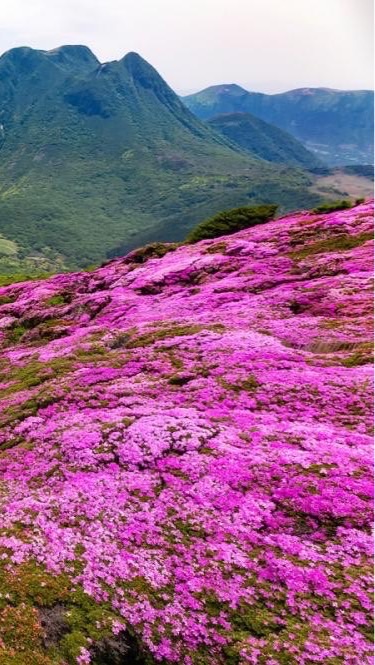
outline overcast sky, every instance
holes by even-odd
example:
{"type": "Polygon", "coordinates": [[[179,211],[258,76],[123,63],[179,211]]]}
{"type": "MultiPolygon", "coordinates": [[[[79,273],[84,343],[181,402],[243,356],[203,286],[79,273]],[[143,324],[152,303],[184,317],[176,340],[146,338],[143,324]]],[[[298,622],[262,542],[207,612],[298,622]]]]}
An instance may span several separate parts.
{"type": "Polygon", "coordinates": [[[0,53],[16,46],[25,45],[48,50],[59,45],[79,43],[88,45],[102,61],[117,59],[129,51],[136,51],[153,64],[172,87],[179,91],[197,90],[213,84],[235,82],[249,89],[272,92],[307,86],[324,86],[340,88],[373,88],[372,56],[373,34],[372,0],[1,0],[0,25],[0,53]]]}

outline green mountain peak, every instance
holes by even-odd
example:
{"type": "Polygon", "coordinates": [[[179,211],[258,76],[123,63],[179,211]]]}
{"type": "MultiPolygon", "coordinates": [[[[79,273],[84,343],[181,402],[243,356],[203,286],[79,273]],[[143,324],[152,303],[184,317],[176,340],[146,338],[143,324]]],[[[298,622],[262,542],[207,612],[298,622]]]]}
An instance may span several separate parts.
{"type": "Polygon", "coordinates": [[[209,125],[216,131],[250,154],[275,163],[282,163],[307,168],[314,168],[322,166],[321,162],[297,140],[290,134],[262,120],[251,114],[243,112],[234,112],[216,116],[209,121],[209,125]]]}
{"type": "Polygon", "coordinates": [[[243,150],[196,117],[183,103],[153,67],[136,53],[129,53],[120,60],[101,64],[88,48],[79,46],[61,46],[48,52],[25,48],[13,50],[0,57],[0,272],[14,272],[19,269],[80,268],[153,240],[181,240],[196,223],[223,209],[249,204],[278,202],[286,210],[320,203],[320,197],[310,191],[312,178],[303,171],[273,164],[243,150]]]}
{"type": "Polygon", "coordinates": [[[44,55],[56,64],[63,67],[68,68],[80,69],[83,71],[88,71],[92,70],[100,65],[99,61],[89,48],[83,45],[64,45],[48,51],[44,51],[44,55]]]}

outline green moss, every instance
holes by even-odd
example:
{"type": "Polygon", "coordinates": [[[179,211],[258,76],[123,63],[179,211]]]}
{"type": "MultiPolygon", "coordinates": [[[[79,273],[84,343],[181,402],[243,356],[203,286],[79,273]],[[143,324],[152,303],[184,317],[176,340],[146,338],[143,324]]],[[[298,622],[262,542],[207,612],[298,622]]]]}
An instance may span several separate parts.
{"type": "Polygon", "coordinates": [[[31,652],[20,653],[16,654],[13,649],[11,649],[6,651],[7,652],[2,651],[1,656],[1,665],[25,665],[26,662],[31,665],[62,665],[61,660],[51,660],[51,658],[39,652],[38,654],[35,650],[31,652]]]}
{"type": "Polygon", "coordinates": [[[168,253],[176,250],[182,243],[164,243],[156,242],[147,245],[138,249],[134,251],[127,257],[126,262],[133,264],[143,264],[150,259],[161,258],[168,253]]]}
{"type": "Polygon", "coordinates": [[[254,375],[250,374],[248,378],[238,383],[230,383],[225,380],[220,381],[223,386],[227,389],[231,390],[236,393],[240,393],[241,391],[245,391],[250,393],[254,393],[260,385],[254,375]]]}
{"type": "Polygon", "coordinates": [[[155,343],[172,337],[192,335],[198,333],[205,328],[201,325],[186,325],[184,326],[172,326],[153,331],[152,333],[146,333],[130,341],[126,345],[127,348],[135,348],[149,346],[155,343]]]}
{"type": "Polygon", "coordinates": [[[212,324],[208,325],[194,324],[192,325],[179,325],[167,327],[147,333],[131,341],[127,344],[127,348],[133,348],[149,346],[156,342],[175,337],[194,335],[205,330],[216,332],[223,332],[226,328],[221,324],[212,324]]]}
{"type": "Polygon", "coordinates": [[[59,376],[63,375],[69,371],[72,367],[72,362],[71,358],[62,356],[63,357],[57,357],[53,359],[47,363],[45,365],[52,370],[55,376],[59,376]]]}
{"type": "Polygon", "coordinates": [[[61,305],[68,304],[71,302],[71,295],[68,293],[61,293],[55,295],[48,299],[45,303],[47,306],[57,306],[61,305]]]}
{"type": "Polygon", "coordinates": [[[182,360],[175,355],[172,350],[168,349],[169,350],[166,350],[170,361],[172,366],[176,369],[179,370],[183,369],[184,365],[182,360]]]}
{"type": "Polygon", "coordinates": [[[246,380],[242,382],[241,387],[241,389],[246,391],[249,392],[255,392],[258,387],[259,387],[259,383],[254,375],[250,375],[246,380]]]}
{"type": "Polygon", "coordinates": [[[221,253],[225,253],[227,246],[225,242],[221,242],[210,246],[211,247],[206,248],[204,253],[208,254],[221,253]]]}
{"type": "Polygon", "coordinates": [[[352,367],[361,366],[367,364],[372,364],[373,360],[373,356],[371,354],[367,354],[359,351],[344,359],[340,360],[340,363],[344,366],[349,368],[352,367]]]}
{"type": "Polygon", "coordinates": [[[344,325],[343,321],[339,319],[327,319],[325,320],[324,320],[319,323],[319,327],[325,329],[338,329],[344,325]]]}
{"type": "Polygon", "coordinates": [[[203,601],[205,610],[208,616],[213,617],[218,617],[223,610],[223,602],[218,599],[212,592],[210,593],[208,592],[203,595],[199,598],[203,601]]]}
{"type": "Polygon", "coordinates": [[[174,527],[177,528],[180,533],[187,538],[189,542],[193,538],[206,538],[206,532],[202,526],[194,524],[185,519],[178,518],[174,520],[174,527]]]}
{"type": "Polygon", "coordinates": [[[0,379],[11,383],[0,392],[1,397],[26,389],[32,388],[42,384],[49,380],[54,379],[67,373],[72,368],[72,361],[66,358],[56,358],[47,363],[43,363],[37,360],[32,361],[26,365],[18,367],[14,365],[10,371],[3,367],[0,373],[0,379]]]}
{"type": "Polygon", "coordinates": [[[267,636],[277,625],[269,619],[273,617],[265,609],[261,610],[257,607],[255,608],[250,608],[245,612],[238,614],[235,623],[237,623],[238,627],[250,634],[260,638],[267,636]]]}
{"type": "Polygon", "coordinates": [[[31,272],[29,273],[22,273],[4,274],[0,274],[0,286],[7,286],[12,284],[17,283],[28,281],[38,281],[46,279],[56,273],[51,272],[41,273],[37,272],[35,273],[31,272]]]}
{"type": "MultiPolygon", "coordinates": [[[[47,390],[43,390],[36,396],[28,399],[23,403],[11,406],[3,410],[2,414],[0,416],[0,424],[5,425],[17,420],[21,421],[30,416],[36,415],[39,409],[47,407],[60,399],[60,396],[55,395],[52,391],[47,390]]],[[[9,446],[3,444],[0,449],[4,449],[9,446]]]]}
{"type": "MultiPolygon", "coordinates": [[[[0,635],[3,642],[0,659],[2,665],[56,665],[68,664],[74,665],[82,647],[89,647],[89,639],[94,644],[107,637],[113,637],[112,622],[120,617],[112,611],[107,603],[97,603],[79,587],[74,587],[66,574],[51,575],[38,564],[30,562],[19,565],[12,571],[7,570],[5,564],[0,562],[0,635]],[[38,608],[52,608],[56,607],[61,610],[64,628],[55,635],[56,642],[47,653],[43,645],[41,621],[38,608]]],[[[20,524],[21,534],[23,529],[20,524]]]]}
{"type": "Polygon", "coordinates": [[[98,344],[93,344],[90,349],[79,348],[74,352],[74,356],[81,362],[89,362],[102,361],[105,356],[108,355],[108,351],[105,347],[98,344]]]}
{"type": "Polygon", "coordinates": [[[11,328],[7,335],[7,342],[10,344],[15,344],[19,341],[20,341],[23,336],[27,330],[28,329],[24,326],[19,324],[11,328]]]}
{"type": "Polygon", "coordinates": [[[119,333],[116,337],[112,338],[109,343],[109,348],[114,349],[125,347],[131,339],[131,335],[127,332],[122,332],[124,333],[119,333]]]}
{"type": "Polygon", "coordinates": [[[51,373],[48,367],[37,361],[30,363],[26,366],[18,369],[15,373],[14,378],[15,382],[6,392],[16,392],[20,390],[37,386],[51,378],[51,373]]]}
{"type": "Polygon", "coordinates": [[[14,344],[21,340],[23,336],[27,331],[37,329],[37,336],[41,339],[51,339],[61,335],[61,328],[70,325],[70,322],[63,319],[53,318],[50,316],[41,316],[39,315],[28,318],[24,318],[21,322],[16,324],[11,327],[7,334],[6,341],[7,344],[14,344]],[[54,329],[58,327],[58,332],[54,329]]]}
{"type": "Polygon", "coordinates": [[[9,304],[14,302],[16,297],[12,296],[2,295],[4,296],[0,296],[0,306],[5,304],[9,304]]]}
{"type": "Polygon", "coordinates": [[[86,641],[89,638],[94,641],[102,639],[103,637],[112,635],[112,622],[119,617],[112,611],[108,603],[98,603],[90,596],[85,593],[81,587],[77,587],[70,595],[66,605],[67,609],[66,616],[66,621],[69,628],[71,637],[68,641],[68,645],[75,645],[81,640],[83,636],[86,641]]]}
{"type": "Polygon", "coordinates": [[[193,375],[181,375],[183,376],[177,375],[173,375],[168,381],[168,383],[173,386],[176,386],[181,387],[187,384],[196,377],[193,375]]]}
{"type": "Polygon", "coordinates": [[[68,661],[69,664],[73,664],[77,662],[77,657],[79,656],[81,648],[88,646],[87,639],[86,635],[82,632],[78,630],[74,630],[63,637],[59,646],[59,650],[68,661]]]}
{"type": "Polygon", "coordinates": [[[318,241],[299,250],[289,253],[290,258],[295,259],[303,259],[311,255],[329,252],[336,252],[347,251],[363,244],[369,240],[373,239],[373,232],[364,232],[360,234],[352,235],[346,234],[318,241]]]}
{"type": "Polygon", "coordinates": [[[29,562],[19,565],[12,573],[2,570],[0,573],[0,584],[3,595],[0,600],[0,608],[6,606],[9,602],[5,597],[6,592],[11,594],[13,604],[31,603],[40,606],[51,606],[56,603],[65,601],[68,597],[71,586],[68,576],[64,574],[58,574],[52,575],[45,570],[41,565],[34,562],[29,562]]]}
{"type": "Polygon", "coordinates": [[[1,638],[6,647],[16,649],[20,653],[24,653],[25,658],[24,662],[30,662],[27,658],[27,654],[33,653],[33,651],[39,651],[41,647],[41,631],[36,610],[30,606],[23,603],[18,606],[14,607],[8,604],[0,613],[0,632],[1,638]]]}

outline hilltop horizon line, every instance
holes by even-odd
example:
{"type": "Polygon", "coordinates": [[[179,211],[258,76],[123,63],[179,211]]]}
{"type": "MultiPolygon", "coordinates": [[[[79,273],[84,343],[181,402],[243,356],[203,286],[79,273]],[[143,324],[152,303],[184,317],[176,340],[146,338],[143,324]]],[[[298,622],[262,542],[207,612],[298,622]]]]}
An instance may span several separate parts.
{"type": "MultiPolygon", "coordinates": [[[[176,88],[177,93],[182,97],[187,97],[202,92],[227,88],[240,90],[246,92],[253,92],[272,96],[285,93],[298,92],[300,93],[304,91],[308,94],[314,91],[322,91],[339,93],[342,92],[374,92],[374,88],[339,88],[332,86],[326,86],[306,85],[288,88],[275,92],[268,92],[254,88],[250,85],[246,83],[237,83],[232,81],[228,82],[215,83],[202,87],[201,86],[185,88],[183,86],[176,88]]],[[[6,50],[0,54],[0,59],[15,51],[29,51],[42,53],[46,55],[52,55],[65,52],[69,52],[72,56],[76,51],[76,55],[83,54],[95,60],[98,66],[122,61],[129,57],[136,57],[148,64],[152,64],[137,51],[131,50],[126,52],[121,58],[117,58],[106,60],[100,60],[92,49],[88,46],[84,44],[62,44],[52,49],[35,48],[27,45],[16,46],[6,50]]]]}

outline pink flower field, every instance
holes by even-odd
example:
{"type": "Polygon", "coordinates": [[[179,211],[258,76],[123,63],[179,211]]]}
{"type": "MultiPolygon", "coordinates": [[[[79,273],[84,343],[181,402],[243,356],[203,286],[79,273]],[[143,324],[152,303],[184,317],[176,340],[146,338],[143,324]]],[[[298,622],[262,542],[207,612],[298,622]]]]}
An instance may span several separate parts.
{"type": "Polygon", "coordinates": [[[238,665],[371,664],[371,639],[372,407],[371,324],[372,201],[347,210],[319,216],[303,211],[233,235],[184,246],[164,246],[161,258],[140,250],[91,272],[58,275],[45,280],[20,283],[0,288],[1,375],[0,380],[0,661],[1,665],[125,664],[238,665]]]}

